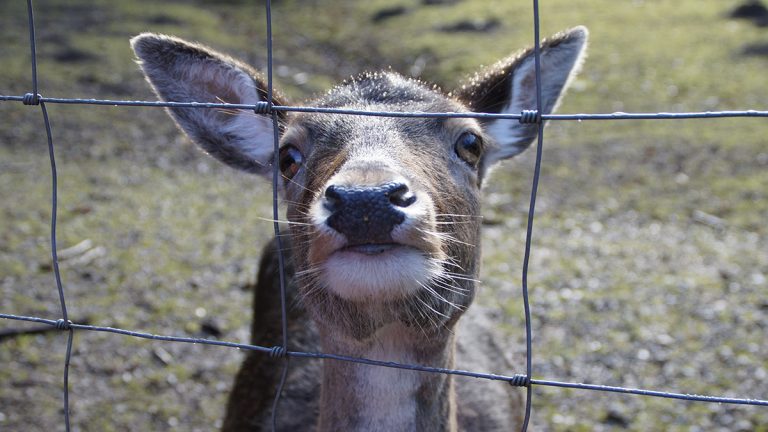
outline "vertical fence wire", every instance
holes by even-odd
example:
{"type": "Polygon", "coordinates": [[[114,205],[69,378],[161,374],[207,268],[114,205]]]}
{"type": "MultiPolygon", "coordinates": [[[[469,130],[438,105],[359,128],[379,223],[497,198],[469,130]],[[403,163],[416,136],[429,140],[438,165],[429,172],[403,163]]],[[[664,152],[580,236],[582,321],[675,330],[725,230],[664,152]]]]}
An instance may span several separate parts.
{"type": "Polygon", "coordinates": [[[525,416],[522,431],[527,431],[531,415],[532,387],[538,385],[641,395],[686,400],[747,405],[768,406],[768,401],[758,399],[726,398],[587,384],[559,382],[532,378],[532,329],[529,299],[528,278],[536,200],[542,164],[544,120],[667,119],[733,117],[768,117],[768,111],[729,111],[698,113],[598,114],[542,115],[540,18],[538,0],[533,0],[535,78],[536,82],[536,111],[510,115],[498,115],[481,113],[394,113],[308,107],[281,107],[273,105],[273,57],[271,0],[266,0],[267,50],[267,101],[243,106],[234,104],[125,101],[44,98],[39,94],[36,53],[35,28],[32,0],[27,0],[27,6],[31,59],[32,92],[21,97],[0,95],[0,101],[21,101],[26,105],[40,105],[46,132],[52,176],[50,241],[54,275],[59,296],[62,318],[54,321],[40,318],[19,316],[0,313],[0,318],[39,322],[47,324],[68,332],[63,379],[63,397],[65,429],[70,432],[69,391],[69,370],[75,329],[108,332],[155,340],[195,343],[233,347],[263,352],[283,360],[282,372],[272,405],[271,420],[272,431],[277,431],[277,414],[282,391],[286,380],[290,357],[328,359],[425,372],[467,376],[492,380],[503,380],[513,385],[526,387],[525,416]],[[522,273],[522,289],[525,319],[526,345],[526,374],[509,376],[371,360],[326,353],[294,352],[289,350],[286,296],[286,280],[283,250],[279,224],[279,115],[280,111],[328,112],[342,114],[399,117],[435,117],[500,118],[524,120],[534,114],[538,129],[536,157],[530,197],[522,273]],[[58,262],[56,238],[58,196],[57,172],[51,127],[45,101],[57,103],[82,103],[106,105],[153,106],[181,106],[204,109],[223,107],[252,109],[258,114],[270,114],[273,127],[274,159],[272,163],[272,183],[273,226],[277,244],[280,284],[282,345],[270,348],[222,341],[157,335],[106,327],[74,324],[69,321],[58,262]]]}
{"type": "Polygon", "coordinates": [[[280,295],[282,346],[273,351],[273,356],[281,358],[283,363],[279,382],[275,392],[271,415],[271,426],[273,432],[277,432],[277,418],[281,396],[286,380],[290,362],[290,357],[286,355],[288,348],[287,308],[286,301],[286,282],[283,245],[279,224],[279,202],[278,185],[280,180],[279,163],[280,156],[279,149],[279,123],[277,112],[272,109],[274,92],[273,81],[273,44],[271,0],[266,0],[267,63],[267,110],[272,120],[273,136],[272,191],[272,203],[273,225],[277,248],[280,295]]]}
{"type": "Polygon", "coordinates": [[[51,126],[45,102],[41,100],[39,92],[36,53],[36,41],[34,15],[32,0],[27,0],[27,9],[31,64],[32,93],[25,96],[25,104],[40,106],[46,134],[51,173],[51,208],[50,239],[52,266],[59,298],[62,317],[58,323],[58,327],[68,331],[63,377],[63,408],[65,420],[65,430],[69,432],[71,428],[70,423],[69,396],[69,372],[74,334],[73,330],[69,325],[66,303],[60,272],[57,248],[57,231],[58,191],[58,178],[51,126]]]}
{"type": "Polygon", "coordinates": [[[530,382],[532,378],[532,328],[528,284],[528,277],[536,199],[540,175],[543,149],[543,129],[544,124],[541,118],[542,108],[541,72],[540,55],[540,26],[538,0],[533,0],[534,48],[536,99],[536,121],[538,129],[535,164],[530,196],[529,208],[527,222],[523,265],[522,270],[522,292],[524,308],[526,343],[526,399],[524,419],[522,427],[523,432],[527,431],[530,419],[532,404],[532,386],[530,382]]]}

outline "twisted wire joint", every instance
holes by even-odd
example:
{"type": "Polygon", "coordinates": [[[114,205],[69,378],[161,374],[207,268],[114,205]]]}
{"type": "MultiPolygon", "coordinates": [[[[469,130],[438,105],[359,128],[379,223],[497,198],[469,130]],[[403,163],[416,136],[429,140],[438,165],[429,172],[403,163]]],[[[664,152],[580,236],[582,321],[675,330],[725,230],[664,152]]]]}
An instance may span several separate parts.
{"type": "Polygon", "coordinates": [[[518,374],[519,375],[515,375],[508,380],[508,383],[513,386],[520,387],[527,387],[531,384],[527,376],[518,374]]]}
{"type": "Polygon", "coordinates": [[[270,351],[269,354],[271,358],[282,358],[286,356],[287,351],[285,347],[279,346],[273,346],[270,351]]]}
{"type": "Polygon", "coordinates": [[[72,321],[68,320],[60,319],[58,319],[55,324],[55,327],[59,330],[69,330],[71,329],[72,321]]]}
{"type": "Polygon", "coordinates": [[[533,124],[540,123],[541,119],[537,110],[523,110],[520,117],[519,122],[522,124],[533,124]]]}
{"type": "Polygon", "coordinates": [[[269,102],[263,101],[255,103],[254,111],[256,114],[267,115],[265,114],[270,114],[272,110],[270,105],[269,102]]]}
{"type": "Polygon", "coordinates": [[[26,93],[23,97],[22,101],[24,105],[39,105],[41,96],[42,95],[38,94],[26,93]]]}

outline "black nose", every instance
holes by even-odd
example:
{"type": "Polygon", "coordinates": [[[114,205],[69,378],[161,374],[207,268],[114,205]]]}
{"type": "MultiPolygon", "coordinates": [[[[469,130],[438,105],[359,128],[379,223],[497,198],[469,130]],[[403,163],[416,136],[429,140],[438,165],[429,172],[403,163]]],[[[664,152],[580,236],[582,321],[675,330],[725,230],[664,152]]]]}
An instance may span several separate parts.
{"type": "Polygon", "coordinates": [[[391,230],[405,220],[405,214],[399,209],[410,206],[416,201],[416,197],[409,190],[407,184],[392,182],[373,187],[340,186],[332,185],[326,189],[324,206],[332,213],[327,219],[327,224],[333,229],[346,236],[350,245],[391,242],[391,230]]]}

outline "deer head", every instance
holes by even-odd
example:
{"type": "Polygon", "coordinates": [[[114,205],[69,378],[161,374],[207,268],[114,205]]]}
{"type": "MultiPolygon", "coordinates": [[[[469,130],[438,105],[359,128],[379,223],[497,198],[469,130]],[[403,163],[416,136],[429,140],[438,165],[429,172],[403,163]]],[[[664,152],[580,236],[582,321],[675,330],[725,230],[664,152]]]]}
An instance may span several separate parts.
{"type": "MultiPolygon", "coordinates": [[[[449,328],[472,301],[479,260],[480,190],[490,167],[525,150],[536,136],[537,126],[510,120],[481,121],[464,118],[396,118],[310,113],[280,113],[280,185],[287,207],[297,268],[303,295],[316,320],[355,338],[365,338],[383,325],[396,321],[434,332],[449,328]]],[[[535,71],[532,49],[507,58],[471,78],[455,92],[447,95],[418,81],[390,72],[368,73],[347,80],[307,105],[323,107],[389,111],[518,113],[536,107],[535,71]]],[[[131,41],[145,74],[160,98],[169,101],[222,102],[252,104],[266,99],[264,80],[250,67],[207,48],[168,36],[142,33],[131,41]]],[[[210,155],[237,169],[266,176],[271,172],[273,157],[273,124],[270,117],[243,110],[233,112],[209,109],[171,108],[169,112],[181,128],[210,155]]],[[[581,65],[587,33],[584,27],[576,27],[544,42],[541,53],[543,114],[552,113],[569,81],[581,65]]],[[[275,104],[284,103],[278,95],[275,104]]]]}
{"type": "MultiPolygon", "coordinates": [[[[279,188],[287,207],[292,257],[300,296],[318,328],[324,350],[381,359],[452,366],[453,327],[474,297],[480,257],[480,191],[491,167],[526,150],[537,135],[538,126],[513,120],[458,118],[404,118],[279,111],[279,188]]],[[[392,72],[366,73],[343,82],[319,98],[307,102],[308,106],[394,112],[481,112],[516,114],[536,107],[534,52],[530,49],[504,59],[470,78],[454,92],[446,94],[434,87],[392,72]]],[[[130,41],[148,80],[162,100],[254,104],[266,99],[264,79],[249,66],[202,46],[164,35],[141,34],[130,41]]],[[[273,122],[270,116],[244,110],[173,108],[168,111],[181,129],[208,154],[237,169],[269,178],[273,168],[273,122]]],[[[378,404],[369,398],[392,377],[403,380],[404,398],[390,395],[389,403],[401,405],[429,387],[434,395],[448,395],[451,381],[437,378],[424,386],[404,376],[325,368],[320,429],[348,428],[351,409],[378,404]],[[353,376],[360,380],[353,396],[327,389],[353,376]]],[[[583,60],[588,30],[578,26],[544,41],[541,50],[542,115],[551,113],[583,60]]],[[[432,418],[452,410],[446,398],[426,398],[421,405],[398,408],[399,418],[375,409],[361,425],[379,425],[382,430],[417,428],[414,418],[432,418]],[[432,416],[401,414],[413,411],[434,411],[432,416]]],[[[274,99],[276,106],[286,103],[278,94],[274,99]]]]}

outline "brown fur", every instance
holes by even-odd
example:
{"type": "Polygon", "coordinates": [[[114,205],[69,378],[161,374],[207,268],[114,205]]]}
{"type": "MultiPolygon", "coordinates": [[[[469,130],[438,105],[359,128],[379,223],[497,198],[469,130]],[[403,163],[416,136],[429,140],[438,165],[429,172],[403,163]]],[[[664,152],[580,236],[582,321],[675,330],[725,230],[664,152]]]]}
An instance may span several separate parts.
{"type": "MultiPolygon", "coordinates": [[[[284,241],[289,317],[289,350],[320,351],[379,360],[506,373],[518,372],[505,357],[487,310],[477,306],[466,312],[474,298],[480,263],[480,187],[491,165],[526,149],[535,136],[535,127],[505,120],[386,118],[296,112],[280,118],[281,148],[304,159],[284,174],[282,185],[291,233],[284,241]],[[364,190],[378,206],[354,220],[331,190],[364,190]],[[345,232],[371,232],[367,224],[386,220],[385,215],[397,215],[397,223],[353,243],[345,232]],[[397,197],[381,195],[388,184],[397,185],[397,197]],[[342,222],[329,222],[334,213],[346,211],[342,222]]],[[[509,430],[521,421],[522,394],[507,384],[334,361],[292,359],[276,422],[281,430],[341,430],[486,431],[509,430]]],[[[478,74],[452,96],[392,72],[365,74],[343,83],[309,105],[370,110],[440,112],[474,111],[516,113],[535,107],[531,50],[506,58],[489,70],[478,74]]],[[[263,81],[246,66],[209,49],[166,36],[145,34],[131,40],[143,69],[159,96],[165,100],[253,102],[264,99],[263,81]]],[[[271,124],[262,116],[245,113],[227,116],[205,110],[174,108],[169,111],[181,128],[207,152],[237,169],[266,175],[272,159],[271,124]]],[[[223,431],[269,430],[270,411],[281,363],[263,354],[249,352],[235,380],[229,401],[223,431]]],[[[577,28],[558,35],[542,45],[543,113],[552,112],[574,71],[580,66],[587,29],[577,28]]],[[[279,282],[275,241],[263,251],[257,284],[254,288],[252,343],[263,346],[280,345],[279,282]]]]}

